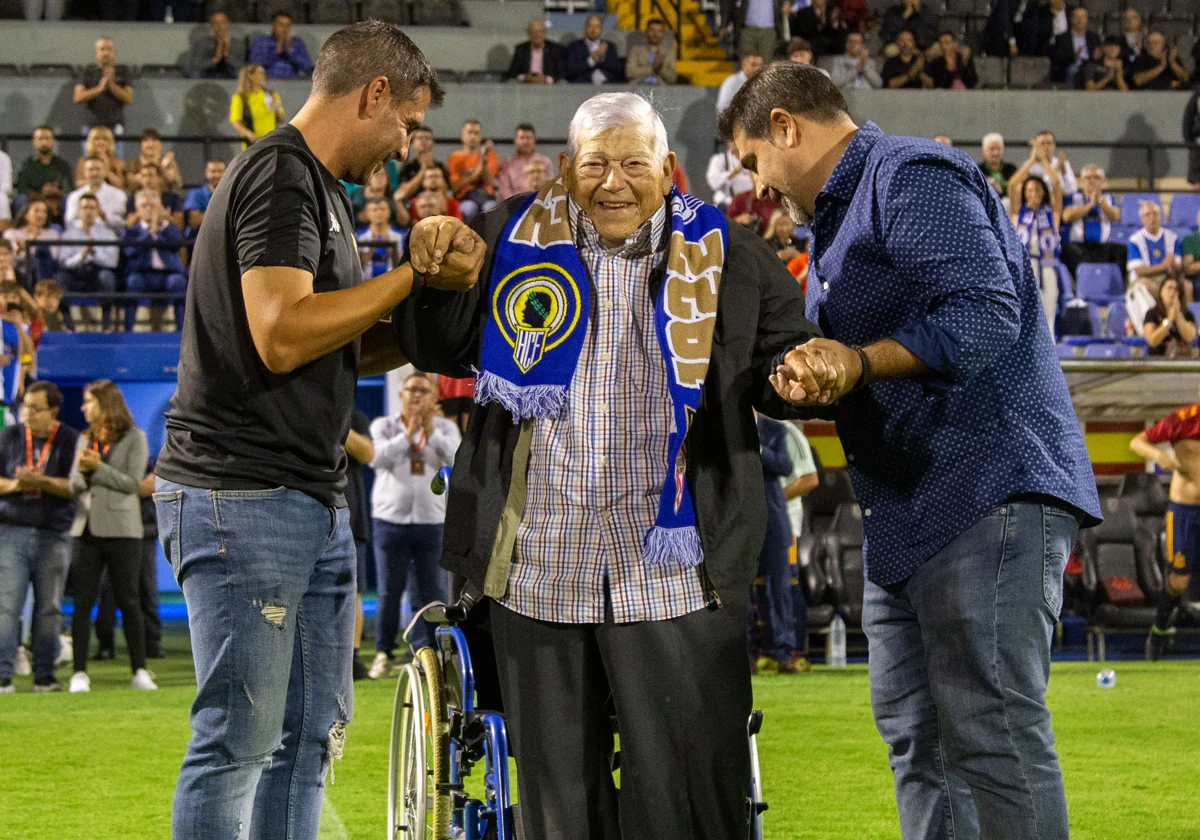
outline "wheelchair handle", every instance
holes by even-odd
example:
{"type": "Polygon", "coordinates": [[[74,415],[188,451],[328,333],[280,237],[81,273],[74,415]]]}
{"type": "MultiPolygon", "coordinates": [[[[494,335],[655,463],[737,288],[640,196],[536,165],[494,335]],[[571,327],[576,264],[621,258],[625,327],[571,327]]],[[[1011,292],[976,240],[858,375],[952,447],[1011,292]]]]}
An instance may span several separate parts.
{"type": "Polygon", "coordinates": [[[438,601],[427,604],[416,613],[405,630],[403,636],[405,642],[410,644],[410,635],[420,620],[424,619],[429,622],[436,625],[455,624],[465,620],[470,611],[482,598],[482,591],[473,583],[468,581],[464,587],[457,602],[451,605],[438,601]]]}

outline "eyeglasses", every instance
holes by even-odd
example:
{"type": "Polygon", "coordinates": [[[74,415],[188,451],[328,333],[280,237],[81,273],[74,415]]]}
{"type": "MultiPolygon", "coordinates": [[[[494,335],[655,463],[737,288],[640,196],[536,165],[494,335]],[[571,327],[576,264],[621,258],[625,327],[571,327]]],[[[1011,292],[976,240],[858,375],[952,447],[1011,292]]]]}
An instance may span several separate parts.
{"type": "Polygon", "coordinates": [[[31,406],[27,404],[23,404],[23,409],[26,414],[35,414],[52,411],[51,407],[43,407],[31,406]]]}

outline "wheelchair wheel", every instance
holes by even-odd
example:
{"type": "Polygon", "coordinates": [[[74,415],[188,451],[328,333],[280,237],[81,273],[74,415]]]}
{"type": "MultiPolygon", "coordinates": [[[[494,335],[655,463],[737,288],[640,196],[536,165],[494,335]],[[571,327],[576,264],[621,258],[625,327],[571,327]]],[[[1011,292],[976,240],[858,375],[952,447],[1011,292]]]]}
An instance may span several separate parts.
{"type": "Polygon", "coordinates": [[[428,778],[425,731],[425,693],[420,672],[416,665],[410,663],[404,666],[398,679],[394,702],[389,752],[388,795],[388,840],[425,840],[429,835],[427,828],[427,782],[428,778]]]}
{"type": "Polygon", "coordinates": [[[428,798],[430,815],[431,840],[442,840],[449,836],[452,804],[448,786],[450,779],[449,736],[449,725],[442,666],[439,656],[432,648],[424,647],[416,652],[415,661],[421,672],[427,693],[424,722],[426,747],[431,787],[428,798]]]}

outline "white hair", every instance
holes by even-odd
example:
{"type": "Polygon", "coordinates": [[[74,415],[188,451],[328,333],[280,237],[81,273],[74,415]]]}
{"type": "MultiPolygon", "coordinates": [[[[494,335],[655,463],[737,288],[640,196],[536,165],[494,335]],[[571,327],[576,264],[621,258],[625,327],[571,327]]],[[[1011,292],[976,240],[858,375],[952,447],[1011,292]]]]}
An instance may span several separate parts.
{"type": "Polygon", "coordinates": [[[1106,178],[1104,168],[1096,164],[1088,164],[1081,168],[1080,175],[1085,174],[1090,171],[1095,173],[1102,179],[1106,178]]]}
{"type": "Polygon", "coordinates": [[[1157,211],[1161,214],[1161,208],[1158,203],[1152,200],[1140,200],[1138,204],[1139,213],[1149,208],[1151,208],[1157,211]]]}
{"type": "Polygon", "coordinates": [[[570,123],[568,133],[568,157],[573,161],[578,153],[582,139],[622,126],[634,125],[653,141],[653,152],[657,161],[661,163],[667,159],[668,150],[667,132],[661,117],[647,98],[631,92],[612,92],[595,95],[584,102],[577,110],[570,123]]]}
{"type": "Polygon", "coordinates": [[[999,132],[994,132],[987,134],[982,138],[981,147],[986,148],[993,143],[998,142],[1003,147],[1005,144],[1004,138],[999,132]]]}

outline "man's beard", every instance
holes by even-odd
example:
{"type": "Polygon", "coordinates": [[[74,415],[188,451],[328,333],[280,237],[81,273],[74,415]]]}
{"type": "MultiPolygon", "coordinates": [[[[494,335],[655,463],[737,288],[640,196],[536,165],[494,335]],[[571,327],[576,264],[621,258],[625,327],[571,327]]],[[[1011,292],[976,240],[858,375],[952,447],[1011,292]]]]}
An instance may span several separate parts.
{"type": "Polygon", "coordinates": [[[795,200],[788,196],[781,196],[781,204],[785,212],[796,225],[803,227],[810,227],[812,218],[795,200]]]}

